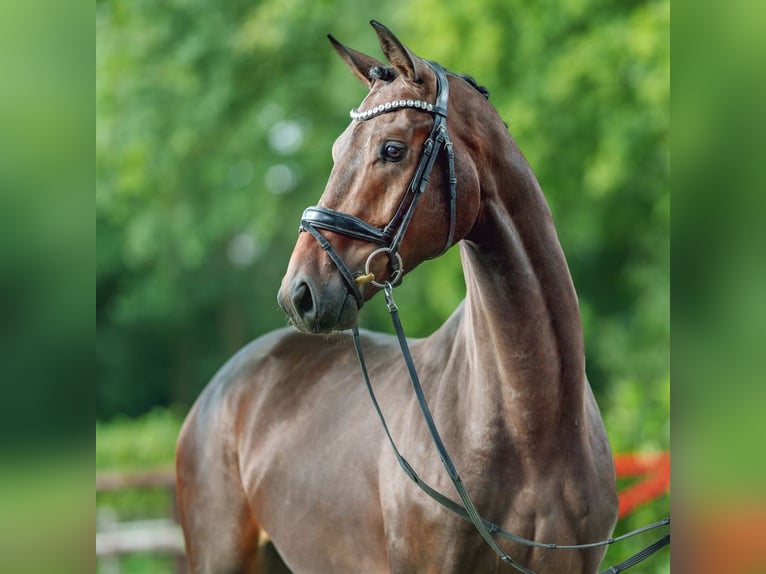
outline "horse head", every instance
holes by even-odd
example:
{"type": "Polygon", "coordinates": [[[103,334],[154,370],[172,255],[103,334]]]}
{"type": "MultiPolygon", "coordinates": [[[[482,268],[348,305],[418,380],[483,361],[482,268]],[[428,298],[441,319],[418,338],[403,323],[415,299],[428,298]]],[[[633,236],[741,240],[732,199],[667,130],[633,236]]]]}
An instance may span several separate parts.
{"type": "Polygon", "coordinates": [[[412,54],[384,25],[371,21],[390,66],[345,46],[329,35],[330,42],[351,70],[370,90],[357,110],[351,111],[352,122],[333,144],[332,152],[334,165],[319,204],[304,211],[300,233],[278,295],[278,302],[296,328],[309,333],[326,333],[354,326],[361,306],[382,287],[400,282],[402,276],[426,259],[436,257],[465,236],[472,227],[480,207],[479,169],[472,155],[485,144],[476,143],[476,124],[482,125],[477,108],[493,110],[477,86],[446,72],[441,66],[412,54]]]}

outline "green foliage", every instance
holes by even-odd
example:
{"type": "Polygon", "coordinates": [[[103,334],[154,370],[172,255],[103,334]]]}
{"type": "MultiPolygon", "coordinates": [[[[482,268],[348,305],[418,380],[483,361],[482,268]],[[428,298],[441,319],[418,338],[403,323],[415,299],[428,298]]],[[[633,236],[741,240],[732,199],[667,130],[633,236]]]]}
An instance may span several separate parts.
{"type": "Polygon", "coordinates": [[[108,423],[96,422],[96,470],[141,470],[172,466],[174,458],[175,447],[184,414],[179,410],[156,408],[140,417],[136,418],[117,417],[108,423]]]}
{"type": "MultiPolygon", "coordinates": [[[[136,418],[117,417],[108,423],[96,423],[96,472],[151,470],[173,467],[176,440],[183,420],[183,413],[178,410],[156,408],[144,415],[136,418]]],[[[129,489],[112,492],[96,493],[97,516],[106,512],[112,520],[122,521],[169,518],[174,512],[173,490],[163,487],[153,488],[129,489]]],[[[126,574],[151,574],[174,571],[174,559],[170,556],[148,553],[140,553],[119,557],[119,570],[126,574]]],[[[97,566],[97,573],[110,571],[101,561],[97,566]]]]}
{"type": "MultiPolygon", "coordinates": [[[[589,372],[615,451],[668,449],[669,445],[669,3],[665,0],[610,2],[599,0],[530,3],[517,0],[482,0],[448,5],[430,0],[387,6],[383,13],[371,2],[231,1],[224,5],[187,0],[156,3],[116,0],[97,2],[97,344],[97,417],[139,414],[156,404],[190,404],[218,367],[246,341],[285,323],[274,298],[295,239],[300,212],[318,199],[331,167],[330,146],[365,93],[323,38],[328,32],[364,53],[381,54],[367,20],[380,19],[417,53],[439,61],[453,71],[469,73],[484,85],[534,169],[549,200],[580,298],[589,372]]],[[[410,274],[396,296],[409,334],[422,337],[436,328],[463,298],[464,288],[457,249],[410,274]]],[[[360,317],[365,327],[390,330],[382,301],[372,301],[360,317]]],[[[667,555],[635,571],[667,572],[667,555]]],[[[650,507],[652,520],[669,512],[666,498],[650,507]]],[[[643,510],[619,528],[638,527],[643,510]]],[[[621,551],[613,547],[606,562],[611,564],[621,551]]],[[[139,454],[148,463],[153,447],[139,454]]]]}
{"type": "MultiPolygon", "coordinates": [[[[130,554],[119,557],[119,570],[120,574],[169,574],[176,572],[173,557],[147,553],[130,554]]],[[[106,574],[114,570],[108,567],[102,563],[98,563],[96,570],[96,574],[106,574]]]]}
{"type": "MultiPolygon", "coordinates": [[[[156,408],[144,415],[133,419],[118,417],[108,423],[96,422],[96,472],[150,470],[173,467],[176,442],[183,418],[183,413],[172,409],[156,408]]],[[[119,520],[128,520],[166,517],[171,516],[173,501],[167,488],[153,488],[151,489],[131,489],[114,492],[98,493],[96,499],[97,506],[110,508],[119,520]]]]}
{"type": "MultiPolygon", "coordinates": [[[[378,55],[365,4],[329,6],[325,3],[228,3],[226,9],[193,2],[153,4],[113,1],[98,4],[97,114],[98,338],[98,414],[140,413],[153,403],[190,402],[223,359],[249,339],[285,323],[273,300],[293,242],[299,212],[318,197],[330,168],[329,145],[347,122],[346,112],[364,93],[323,40],[328,30],[362,50],[378,55]],[[336,18],[340,13],[358,14],[358,20],[336,18]]],[[[415,51],[442,61],[452,69],[470,72],[491,89],[492,98],[533,165],[552,206],[581,298],[592,382],[604,402],[612,380],[626,378],[658,386],[668,373],[668,124],[669,10],[667,1],[612,5],[593,1],[569,1],[550,10],[517,2],[480,2],[448,9],[424,0],[385,18],[415,51]]],[[[431,332],[462,298],[462,275],[453,254],[412,275],[398,298],[422,311],[410,327],[415,336],[431,332]]],[[[362,319],[370,327],[386,328],[383,313],[367,310],[362,319]]]]}

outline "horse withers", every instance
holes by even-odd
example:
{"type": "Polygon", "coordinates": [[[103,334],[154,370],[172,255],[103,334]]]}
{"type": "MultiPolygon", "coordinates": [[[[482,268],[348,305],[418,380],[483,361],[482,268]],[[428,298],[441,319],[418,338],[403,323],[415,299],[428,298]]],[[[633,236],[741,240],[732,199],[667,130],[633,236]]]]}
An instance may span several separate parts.
{"type": "MultiPolygon", "coordinates": [[[[258,546],[267,534],[285,567],[296,573],[484,573],[513,571],[468,522],[423,493],[400,468],[365,390],[348,330],[355,326],[361,305],[382,289],[388,290],[420,263],[459,243],[466,285],[466,299],[431,337],[410,341],[410,351],[434,420],[475,506],[483,517],[520,536],[540,542],[574,545],[607,539],[616,523],[617,501],[612,457],[598,408],[586,377],[581,323],[575,290],[547,205],[536,178],[484,91],[468,77],[455,75],[413,54],[385,26],[372,22],[389,65],[330,39],[338,54],[370,91],[333,147],[334,166],[319,204],[304,211],[300,232],[277,298],[293,326],[265,335],[240,350],[215,376],[190,411],[179,439],[177,454],[178,501],[190,567],[197,573],[272,572],[258,546]]],[[[424,482],[447,494],[454,492],[409,385],[407,368],[395,337],[362,330],[360,337],[366,367],[395,442],[424,482]]],[[[540,573],[594,573],[605,549],[553,550],[502,540],[499,546],[523,568],[540,573]]]]}

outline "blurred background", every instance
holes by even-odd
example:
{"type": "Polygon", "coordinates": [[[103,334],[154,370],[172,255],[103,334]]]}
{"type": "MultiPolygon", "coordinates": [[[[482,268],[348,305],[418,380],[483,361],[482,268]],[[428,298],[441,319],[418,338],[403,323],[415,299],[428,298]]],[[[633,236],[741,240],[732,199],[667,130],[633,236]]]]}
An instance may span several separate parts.
{"type": "MultiPolygon", "coordinates": [[[[440,2],[421,0],[386,5],[371,1],[231,0],[222,4],[189,0],[104,0],[96,2],[96,449],[98,526],[172,516],[172,495],[160,476],[151,488],[121,488],[125,471],[149,473],[172,466],[176,436],[186,412],[207,382],[230,355],[254,337],[286,324],[275,296],[296,237],[301,211],[319,198],[331,168],[330,148],[366,92],[327,43],[327,33],[356,49],[382,59],[370,18],[380,20],[417,54],[474,77],[491,91],[491,99],[531,164],[550,203],[579,296],[585,334],[588,371],[615,453],[659,453],[669,450],[670,361],[669,244],[670,9],[668,0],[619,2],[602,0],[440,2]]],[[[442,323],[465,295],[457,249],[409,274],[396,295],[410,336],[425,336],[442,323]]],[[[97,562],[100,572],[171,572],[178,566],[172,557],[140,553],[97,562]]],[[[617,534],[669,515],[667,495],[640,506],[618,523],[617,534]]],[[[367,304],[359,320],[365,328],[391,330],[383,301],[367,304]]],[[[609,549],[604,566],[612,565],[654,539],[651,534],[609,549]]],[[[669,573],[669,555],[666,549],[631,572],[669,573]]]]}

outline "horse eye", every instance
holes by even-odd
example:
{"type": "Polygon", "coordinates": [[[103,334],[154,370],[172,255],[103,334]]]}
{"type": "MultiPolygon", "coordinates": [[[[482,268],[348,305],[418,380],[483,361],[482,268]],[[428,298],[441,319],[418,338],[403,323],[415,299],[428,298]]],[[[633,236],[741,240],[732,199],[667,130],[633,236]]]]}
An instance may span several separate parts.
{"type": "Polygon", "coordinates": [[[396,142],[387,142],[383,144],[381,151],[381,155],[384,160],[391,162],[398,162],[405,156],[406,148],[403,144],[396,142]]]}

